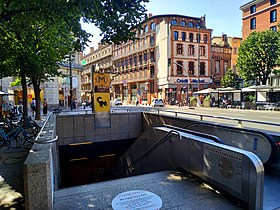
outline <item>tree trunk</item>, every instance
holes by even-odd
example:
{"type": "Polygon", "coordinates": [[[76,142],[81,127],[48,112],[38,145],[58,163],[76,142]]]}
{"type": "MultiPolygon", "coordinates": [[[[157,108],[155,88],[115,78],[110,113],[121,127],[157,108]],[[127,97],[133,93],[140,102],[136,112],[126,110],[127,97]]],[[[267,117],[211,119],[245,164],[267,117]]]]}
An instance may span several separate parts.
{"type": "Polygon", "coordinates": [[[28,101],[27,86],[26,76],[24,72],[21,70],[20,69],[21,82],[23,94],[23,116],[26,117],[28,116],[28,101]]]}
{"type": "Polygon", "coordinates": [[[39,84],[32,79],[32,82],[34,90],[36,104],[35,115],[35,119],[37,120],[41,120],[41,108],[40,93],[41,89],[40,88],[40,82],[39,84]]]}

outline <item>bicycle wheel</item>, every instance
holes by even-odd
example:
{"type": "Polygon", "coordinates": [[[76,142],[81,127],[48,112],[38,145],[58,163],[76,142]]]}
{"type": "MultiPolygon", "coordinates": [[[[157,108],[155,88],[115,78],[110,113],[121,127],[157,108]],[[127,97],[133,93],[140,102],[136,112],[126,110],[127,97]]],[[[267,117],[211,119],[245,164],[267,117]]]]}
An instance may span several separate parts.
{"type": "Polygon", "coordinates": [[[10,147],[10,141],[5,139],[0,135],[0,147],[1,151],[4,150],[11,148],[10,147]]]}
{"type": "Polygon", "coordinates": [[[24,134],[23,136],[23,132],[20,132],[20,133],[14,136],[10,139],[10,147],[14,148],[18,148],[25,144],[26,140],[24,134]]]}

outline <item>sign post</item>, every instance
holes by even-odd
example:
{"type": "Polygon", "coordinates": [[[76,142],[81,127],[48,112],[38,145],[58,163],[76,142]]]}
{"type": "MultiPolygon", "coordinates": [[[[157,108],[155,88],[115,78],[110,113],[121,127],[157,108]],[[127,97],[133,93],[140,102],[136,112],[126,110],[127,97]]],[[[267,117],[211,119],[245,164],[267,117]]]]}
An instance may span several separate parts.
{"type": "Polygon", "coordinates": [[[95,119],[95,127],[99,128],[110,127],[111,122],[110,113],[110,75],[105,73],[95,73],[93,76],[93,95],[92,106],[94,107],[95,119]]]}

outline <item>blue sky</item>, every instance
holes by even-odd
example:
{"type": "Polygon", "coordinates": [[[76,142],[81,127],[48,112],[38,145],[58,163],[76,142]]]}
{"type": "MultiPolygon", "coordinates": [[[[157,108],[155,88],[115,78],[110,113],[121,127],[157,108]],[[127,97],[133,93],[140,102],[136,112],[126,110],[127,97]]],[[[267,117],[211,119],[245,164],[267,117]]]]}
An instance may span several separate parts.
{"type": "MultiPolygon", "coordinates": [[[[170,14],[177,14],[196,17],[200,17],[206,15],[206,27],[213,30],[213,36],[220,36],[223,32],[229,36],[242,37],[242,13],[239,7],[249,2],[251,0],[150,0],[150,2],[146,5],[147,13],[152,13],[153,15],[170,14]]],[[[97,44],[100,40],[99,34],[99,30],[92,26],[83,24],[83,28],[94,35],[91,39],[92,43],[89,43],[89,46],[94,46],[96,49],[97,44]]],[[[89,49],[86,49],[86,53],[88,53],[89,49]]]]}

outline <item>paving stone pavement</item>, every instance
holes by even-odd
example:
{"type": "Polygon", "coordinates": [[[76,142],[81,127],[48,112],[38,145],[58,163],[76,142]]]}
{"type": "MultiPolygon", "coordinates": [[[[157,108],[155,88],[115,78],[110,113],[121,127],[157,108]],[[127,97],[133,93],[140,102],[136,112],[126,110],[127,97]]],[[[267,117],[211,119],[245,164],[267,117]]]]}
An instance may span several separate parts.
{"type": "MultiPolygon", "coordinates": [[[[33,144],[28,142],[27,142],[20,148],[11,148],[3,147],[0,151],[0,209],[6,210],[7,209],[11,210],[15,209],[17,210],[21,210],[25,209],[24,204],[24,190],[23,169],[23,165],[28,154],[33,144]]],[[[46,116],[42,116],[42,120],[37,122],[41,127],[46,120],[46,116]]]]}

